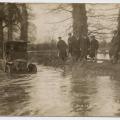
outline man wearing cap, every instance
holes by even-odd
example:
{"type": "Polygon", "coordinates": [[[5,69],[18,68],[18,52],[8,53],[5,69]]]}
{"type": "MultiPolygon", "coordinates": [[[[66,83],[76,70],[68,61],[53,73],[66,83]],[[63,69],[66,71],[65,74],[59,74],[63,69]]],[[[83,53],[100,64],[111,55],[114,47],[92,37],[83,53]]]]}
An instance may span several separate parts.
{"type": "Polygon", "coordinates": [[[94,35],[91,36],[90,49],[90,56],[94,61],[97,54],[97,51],[99,47],[99,44],[97,40],[96,40],[94,35]]]}
{"type": "Polygon", "coordinates": [[[73,34],[72,36],[70,32],[68,35],[69,35],[68,42],[69,48],[69,52],[71,55],[73,59],[74,60],[78,60],[78,59],[80,55],[80,49],[79,42],[73,34]]]}
{"type": "Polygon", "coordinates": [[[78,41],[80,41],[80,45],[81,55],[81,60],[87,60],[88,50],[90,46],[90,42],[88,37],[84,35],[82,35],[81,39],[78,41]]]}
{"type": "Polygon", "coordinates": [[[70,32],[68,35],[68,51],[71,55],[72,53],[72,34],[70,32]]]}
{"type": "Polygon", "coordinates": [[[61,58],[64,62],[66,60],[67,54],[67,43],[66,45],[65,41],[63,41],[61,37],[58,37],[59,41],[58,41],[57,46],[59,53],[60,60],[61,58]]]}

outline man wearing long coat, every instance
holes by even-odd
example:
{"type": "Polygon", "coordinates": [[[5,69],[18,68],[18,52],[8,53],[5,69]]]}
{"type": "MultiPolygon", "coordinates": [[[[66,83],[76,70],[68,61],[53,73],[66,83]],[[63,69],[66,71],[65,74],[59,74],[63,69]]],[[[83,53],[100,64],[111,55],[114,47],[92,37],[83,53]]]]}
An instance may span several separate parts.
{"type": "Polygon", "coordinates": [[[81,53],[81,59],[87,59],[88,51],[90,45],[89,38],[86,36],[82,36],[79,41],[81,53]]]}
{"type": "Polygon", "coordinates": [[[114,31],[114,34],[113,39],[112,39],[110,48],[109,53],[110,58],[113,63],[116,63],[118,61],[119,57],[119,55],[118,55],[120,51],[120,37],[118,33],[116,32],[118,31],[114,31]]]}
{"type": "Polygon", "coordinates": [[[64,61],[66,59],[67,55],[67,43],[66,45],[65,41],[63,41],[61,37],[58,38],[59,40],[57,44],[57,46],[59,53],[59,57],[64,61]]]}
{"type": "Polygon", "coordinates": [[[72,47],[71,49],[72,45],[72,42],[71,44],[73,37],[72,39],[72,34],[70,33],[67,35],[69,36],[68,39],[68,49],[69,55],[70,53],[72,57],[72,47]]]}
{"type": "Polygon", "coordinates": [[[74,59],[78,60],[78,59],[80,55],[80,49],[79,42],[76,38],[75,36],[70,33],[67,35],[69,35],[68,42],[69,48],[69,52],[73,58],[74,59]]]}
{"type": "Polygon", "coordinates": [[[97,53],[98,47],[99,49],[99,44],[97,40],[96,41],[95,36],[91,36],[90,49],[90,57],[93,59],[95,59],[97,53]]]}

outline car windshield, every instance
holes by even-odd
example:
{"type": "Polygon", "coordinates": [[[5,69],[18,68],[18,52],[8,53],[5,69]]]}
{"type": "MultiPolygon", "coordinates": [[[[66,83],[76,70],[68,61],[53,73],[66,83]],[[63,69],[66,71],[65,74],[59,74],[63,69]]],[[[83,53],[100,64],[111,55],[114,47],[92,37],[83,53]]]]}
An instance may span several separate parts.
{"type": "Polygon", "coordinates": [[[12,42],[10,41],[6,43],[6,59],[9,61],[17,59],[27,59],[27,43],[25,42],[12,42]]]}
{"type": "Polygon", "coordinates": [[[27,45],[23,43],[16,43],[12,44],[14,43],[10,43],[6,45],[6,51],[10,51],[19,52],[26,52],[27,49],[27,45]]]}
{"type": "Polygon", "coordinates": [[[2,48],[2,44],[0,44],[0,59],[1,59],[3,55],[2,51],[3,52],[2,48]]]}

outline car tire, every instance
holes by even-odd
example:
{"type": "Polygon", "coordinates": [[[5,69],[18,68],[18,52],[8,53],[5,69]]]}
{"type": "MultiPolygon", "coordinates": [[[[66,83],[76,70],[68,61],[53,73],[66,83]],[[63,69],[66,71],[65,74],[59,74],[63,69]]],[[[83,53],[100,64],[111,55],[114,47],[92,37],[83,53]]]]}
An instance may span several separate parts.
{"type": "Polygon", "coordinates": [[[37,73],[37,68],[35,64],[29,64],[28,67],[28,72],[31,73],[37,73]]]}
{"type": "Polygon", "coordinates": [[[7,65],[6,64],[5,72],[8,73],[12,73],[12,69],[11,66],[7,65]]]}

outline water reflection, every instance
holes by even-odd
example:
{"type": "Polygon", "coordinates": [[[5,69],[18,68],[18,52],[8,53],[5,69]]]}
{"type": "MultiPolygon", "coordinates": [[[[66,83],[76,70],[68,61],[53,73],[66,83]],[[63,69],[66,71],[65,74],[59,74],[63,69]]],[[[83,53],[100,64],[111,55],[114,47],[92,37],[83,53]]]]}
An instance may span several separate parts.
{"type": "Polygon", "coordinates": [[[74,82],[72,85],[72,93],[74,97],[73,100],[73,108],[75,112],[76,110],[77,116],[114,116],[119,107],[118,102],[117,104],[115,98],[119,96],[115,94],[120,92],[118,91],[120,90],[116,90],[116,85],[114,81],[115,81],[116,78],[116,81],[119,85],[120,83],[116,77],[114,77],[118,75],[114,75],[114,72],[111,80],[111,76],[105,76],[104,74],[108,74],[104,72],[103,77],[101,73],[97,75],[93,73],[93,76],[92,74],[88,74],[87,70],[83,70],[82,72],[82,76],[80,73],[78,74],[75,72],[73,77],[72,78],[74,82]]]}
{"type": "Polygon", "coordinates": [[[97,54],[97,59],[101,59],[108,60],[110,59],[109,54],[97,54]]]}
{"type": "MultiPolygon", "coordinates": [[[[22,81],[19,85],[20,79],[21,77],[19,76],[20,78],[18,79],[12,79],[12,75],[11,77],[9,76],[6,77],[6,78],[1,81],[0,88],[0,106],[1,110],[0,111],[0,115],[19,115],[20,111],[23,109],[25,104],[27,104],[27,102],[29,98],[28,93],[26,91],[26,87],[24,86],[24,82],[22,85],[22,81]]],[[[24,81],[25,83],[25,80],[24,81]]]]}
{"type": "Polygon", "coordinates": [[[0,101],[0,115],[8,115],[41,116],[120,116],[120,80],[119,81],[120,76],[116,73],[113,72],[108,74],[108,72],[103,71],[100,73],[96,73],[95,71],[91,72],[88,71],[88,69],[84,69],[77,64],[71,67],[67,66],[62,68],[57,68],[41,66],[38,67],[38,73],[33,75],[19,75],[6,76],[6,74],[1,73],[0,84],[0,96],[1,94],[0,101]]]}

